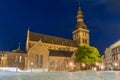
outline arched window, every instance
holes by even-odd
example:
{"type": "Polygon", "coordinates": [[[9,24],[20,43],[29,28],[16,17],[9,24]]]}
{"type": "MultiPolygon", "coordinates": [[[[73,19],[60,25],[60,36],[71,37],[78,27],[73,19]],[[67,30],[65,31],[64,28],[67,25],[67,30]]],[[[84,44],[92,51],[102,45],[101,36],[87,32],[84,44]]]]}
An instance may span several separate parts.
{"type": "Polygon", "coordinates": [[[43,55],[40,55],[40,68],[42,68],[43,62],[43,55]]]}
{"type": "Polygon", "coordinates": [[[22,61],[22,56],[20,56],[19,59],[19,63],[23,62],[22,61]]]}
{"type": "Polygon", "coordinates": [[[36,58],[36,67],[38,67],[38,59],[39,55],[37,53],[36,58]]]}

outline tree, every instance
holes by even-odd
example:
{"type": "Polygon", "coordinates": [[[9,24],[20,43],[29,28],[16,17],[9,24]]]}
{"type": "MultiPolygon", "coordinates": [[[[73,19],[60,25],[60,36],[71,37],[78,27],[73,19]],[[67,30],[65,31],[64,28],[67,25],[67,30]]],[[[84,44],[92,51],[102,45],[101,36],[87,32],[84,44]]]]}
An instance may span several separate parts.
{"type": "Polygon", "coordinates": [[[86,45],[83,46],[79,46],[75,54],[75,57],[76,55],[75,61],[81,63],[79,64],[83,63],[87,65],[87,67],[91,67],[89,66],[95,64],[95,62],[101,62],[101,60],[99,52],[97,48],[86,45]]]}

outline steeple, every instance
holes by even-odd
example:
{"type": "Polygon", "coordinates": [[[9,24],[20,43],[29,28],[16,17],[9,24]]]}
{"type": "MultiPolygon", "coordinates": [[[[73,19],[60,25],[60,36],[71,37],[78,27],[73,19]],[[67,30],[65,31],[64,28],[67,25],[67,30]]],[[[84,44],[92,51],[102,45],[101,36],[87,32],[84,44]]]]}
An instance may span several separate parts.
{"type": "Polygon", "coordinates": [[[80,5],[79,5],[77,14],[76,19],[77,17],[77,23],[75,29],[75,30],[79,28],[86,29],[87,30],[86,24],[84,23],[84,19],[82,11],[80,7],[80,5]]]}
{"type": "Polygon", "coordinates": [[[30,31],[30,27],[28,25],[28,32],[27,30],[28,34],[30,31]]]}
{"type": "Polygon", "coordinates": [[[77,18],[77,22],[82,21],[83,23],[83,14],[81,10],[80,6],[78,7],[77,18]]]}
{"type": "Polygon", "coordinates": [[[30,31],[30,27],[28,26],[27,36],[26,43],[26,52],[28,50],[29,42],[29,37],[30,31]]]}
{"type": "Polygon", "coordinates": [[[89,30],[87,28],[86,24],[84,23],[84,19],[82,11],[80,7],[80,2],[79,4],[77,14],[76,19],[77,17],[77,23],[73,32],[73,40],[77,42],[79,46],[84,45],[89,45],[89,30]]]}
{"type": "Polygon", "coordinates": [[[83,16],[80,6],[80,0],[79,3],[77,15],[77,22],[82,21],[83,21],[83,16]]]}

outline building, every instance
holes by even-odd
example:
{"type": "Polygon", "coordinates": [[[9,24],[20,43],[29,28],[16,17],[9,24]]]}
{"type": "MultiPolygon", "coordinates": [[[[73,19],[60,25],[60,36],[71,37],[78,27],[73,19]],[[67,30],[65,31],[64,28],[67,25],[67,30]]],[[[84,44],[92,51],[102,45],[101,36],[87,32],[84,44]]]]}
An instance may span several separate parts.
{"type": "Polygon", "coordinates": [[[26,46],[26,53],[21,52],[20,48],[19,48],[14,52],[5,54],[7,57],[7,66],[16,66],[22,69],[37,69],[41,68],[43,69],[47,69],[51,71],[61,71],[73,69],[75,66],[73,65],[74,59],[75,58],[74,53],[77,49],[78,46],[87,45],[89,45],[89,29],[88,31],[86,24],[85,26],[83,15],[81,10],[79,6],[77,16],[77,23],[73,31],[73,40],[66,39],[58,37],[41,34],[37,34],[39,33],[32,32],[28,29],[27,35],[26,46]],[[10,63],[13,62],[15,63],[10,63]],[[10,59],[11,57],[11,61],[10,59]],[[23,65],[20,65],[21,64],[23,65]]]}
{"type": "Polygon", "coordinates": [[[35,33],[30,31],[29,29],[28,31],[26,44],[26,48],[28,56],[28,61],[29,67],[40,68],[48,68],[52,70],[63,70],[63,69],[67,70],[69,65],[70,61],[72,61],[72,56],[77,48],[77,47],[83,45],[87,45],[85,44],[89,45],[89,31],[86,26],[83,20],[83,17],[81,9],[79,7],[77,17],[77,24],[73,32],[73,40],[65,39],[57,37],[51,36],[40,34],[35,33]],[[33,63],[34,63],[34,66],[30,64],[33,63]]]}
{"type": "Polygon", "coordinates": [[[0,67],[16,67],[22,70],[26,70],[27,68],[27,62],[28,64],[27,59],[27,54],[23,51],[20,49],[20,45],[18,48],[10,52],[4,52],[3,55],[2,53],[0,57],[1,61],[0,59],[1,63],[0,61],[0,67]]]}
{"type": "Polygon", "coordinates": [[[112,68],[111,67],[115,70],[120,70],[120,41],[117,41],[117,42],[113,44],[108,48],[106,48],[105,53],[105,57],[106,65],[108,68],[112,68]]]}
{"type": "Polygon", "coordinates": [[[7,67],[7,56],[3,54],[0,54],[0,67],[7,67]]]}
{"type": "Polygon", "coordinates": [[[105,64],[107,69],[109,70],[112,66],[112,56],[111,49],[110,48],[106,48],[105,50],[105,54],[104,59],[105,57],[104,61],[104,65],[105,64]]]}

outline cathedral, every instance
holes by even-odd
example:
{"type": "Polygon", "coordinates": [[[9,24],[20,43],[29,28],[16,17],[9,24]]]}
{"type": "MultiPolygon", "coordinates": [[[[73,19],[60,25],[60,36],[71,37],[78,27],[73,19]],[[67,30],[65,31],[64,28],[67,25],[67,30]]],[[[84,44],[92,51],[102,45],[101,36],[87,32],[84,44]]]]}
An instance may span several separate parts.
{"type": "Polygon", "coordinates": [[[77,18],[77,23],[72,33],[73,33],[73,40],[67,39],[62,38],[53,36],[46,35],[33,32],[28,29],[27,33],[26,46],[26,52],[23,52],[19,47],[11,52],[6,53],[0,56],[0,66],[15,67],[17,67],[23,70],[32,68],[35,69],[48,69],[50,71],[67,71],[78,66],[74,63],[75,57],[75,51],[77,50],[78,46],[87,45],[89,45],[89,31],[84,21],[83,15],[81,10],[79,6],[78,10],[76,18],[77,18]]]}

